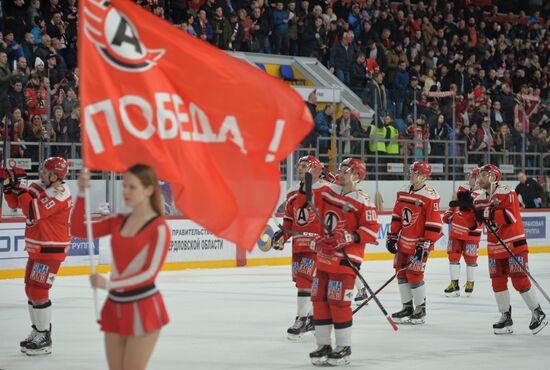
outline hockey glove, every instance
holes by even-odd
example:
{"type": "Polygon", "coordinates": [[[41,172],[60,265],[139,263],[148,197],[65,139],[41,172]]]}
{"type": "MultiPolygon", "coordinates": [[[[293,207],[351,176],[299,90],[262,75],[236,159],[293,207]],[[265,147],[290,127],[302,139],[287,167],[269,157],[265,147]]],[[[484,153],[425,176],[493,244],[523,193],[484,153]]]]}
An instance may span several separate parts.
{"type": "Polygon", "coordinates": [[[354,241],[354,236],[346,230],[342,228],[338,229],[333,230],[333,235],[327,239],[327,243],[333,244],[334,245],[334,249],[337,250],[341,249],[348,245],[354,241]]]}
{"type": "Polygon", "coordinates": [[[424,257],[424,256],[429,254],[429,249],[431,245],[431,241],[427,240],[419,240],[417,244],[415,249],[415,253],[414,257],[415,257],[417,261],[422,261],[424,257]]]}
{"type": "Polygon", "coordinates": [[[449,224],[452,222],[454,215],[454,213],[453,212],[449,210],[443,215],[442,220],[444,223],[449,224]]]}
{"type": "Polygon", "coordinates": [[[398,234],[388,233],[386,237],[386,247],[388,251],[392,254],[396,254],[397,252],[398,234]]]}
{"type": "Polygon", "coordinates": [[[485,207],[483,208],[479,208],[475,209],[475,216],[477,221],[481,223],[485,221],[492,221],[494,216],[494,211],[492,207],[485,207]]]}
{"type": "Polygon", "coordinates": [[[277,230],[274,234],[271,240],[271,247],[276,250],[283,250],[284,248],[284,244],[287,238],[286,239],[285,232],[282,230],[277,230]]]}

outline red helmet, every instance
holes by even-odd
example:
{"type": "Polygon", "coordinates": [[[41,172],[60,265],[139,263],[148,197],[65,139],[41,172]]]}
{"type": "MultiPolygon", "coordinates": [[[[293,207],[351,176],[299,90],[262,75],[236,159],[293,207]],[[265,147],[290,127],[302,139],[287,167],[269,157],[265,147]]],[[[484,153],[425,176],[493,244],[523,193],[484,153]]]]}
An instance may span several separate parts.
{"type": "Polygon", "coordinates": [[[57,176],[59,180],[63,180],[66,175],[68,171],[68,164],[65,159],[60,157],[56,156],[55,157],[51,157],[45,160],[42,167],[54,173],[57,176]]]}
{"type": "Polygon", "coordinates": [[[336,182],[336,178],[329,170],[327,166],[324,166],[323,169],[321,176],[323,179],[332,183],[334,183],[336,182]]]}
{"type": "Polygon", "coordinates": [[[476,178],[478,177],[480,172],[480,168],[476,167],[474,168],[470,171],[470,178],[476,178]]]}
{"type": "Polygon", "coordinates": [[[496,165],[491,164],[487,164],[479,168],[479,172],[486,172],[489,174],[487,175],[493,174],[495,177],[495,182],[499,182],[501,180],[502,176],[502,174],[500,170],[496,165]]]}
{"type": "Polygon", "coordinates": [[[367,172],[365,163],[361,160],[356,158],[346,158],[341,162],[340,167],[345,166],[350,168],[354,171],[358,178],[358,181],[362,181],[365,177],[367,172]]]}
{"type": "Polygon", "coordinates": [[[315,156],[311,155],[307,155],[300,158],[299,157],[298,163],[305,162],[306,162],[313,168],[319,169],[323,169],[324,166],[323,165],[315,156]]]}
{"type": "Polygon", "coordinates": [[[425,176],[428,177],[431,175],[432,171],[431,165],[426,162],[421,162],[415,161],[410,167],[410,173],[414,172],[425,176]]]}

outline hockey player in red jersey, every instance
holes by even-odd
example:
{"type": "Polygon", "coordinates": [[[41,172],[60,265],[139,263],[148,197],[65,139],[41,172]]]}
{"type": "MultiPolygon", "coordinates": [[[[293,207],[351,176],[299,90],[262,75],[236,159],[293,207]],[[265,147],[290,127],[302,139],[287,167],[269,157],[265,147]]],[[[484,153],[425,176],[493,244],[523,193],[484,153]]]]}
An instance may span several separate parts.
{"type": "Polygon", "coordinates": [[[294,324],[287,331],[288,339],[297,340],[304,334],[314,330],[313,317],[311,313],[311,290],[315,269],[315,252],[310,249],[309,245],[314,235],[321,233],[321,225],[302,196],[301,201],[297,201],[298,193],[304,191],[304,177],[306,172],[311,172],[313,181],[312,187],[317,191],[325,181],[319,179],[324,168],[320,161],[314,156],[309,155],[299,158],[297,166],[298,175],[300,182],[287,193],[285,213],[283,220],[283,230],[278,230],[272,238],[272,245],[274,249],[282,250],[285,242],[292,236],[292,279],[297,289],[297,314],[294,324]],[[306,233],[309,235],[292,235],[284,230],[290,230],[302,233],[306,233]]]}
{"type": "MultiPolygon", "coordinates": [[[[101,330],[105,332],[105,348],[110,369],[145,369],[160,334],[161,328],[169,322],[168,316],[161,294],[155,285],[156,278],[165,260],[170,244],[170,230],[163,216],[163,207],[160,187],[154,170],[149,166],[136,164],[123,174],[123,194],[126,205],[132,210],[129,214],[117,214],[92,220],[93,238],[111,235],[112,269],[109,280],[98,274],[90,275],[92,287],[108,290],[108,298],[102,309],[99,322],[101,330]]],[[[82,172],[79,179],[79,193],[71,219],[72,234],[82,238],[87,237],[84,210],[84,191],[89,185],[89,174],[82,172]]]]}
{"type": "Polygon", "coordinates": [[[410,168],[410,184],[403,187],[397,194],[397,200],[393,209],[390,230],[387,236],[386,247],[390,253],[395,254],[394,267],[399,272],[397,276],[400,295],[403,306],[402,310],[393,314],[392,317],[396,323],[424,324],[426,314],[426,290],[424,280],[424,272],[429,253],[434,248],[434,244],[440,237],[442,224],[439,205],[440,201],[439,195],[434,188],[426,185],[426,180],[431,174],[431,166],[425,162],[414,162],[410,168]]]}
{"type": "MultiPolygon", "coordinates": [[[[365,194],[356,188],[356,184],[366,176],[366,166],[361,160],[348,158],[343,161],[339,168],[339,186],[325,186],[313,193],[314,204],[324,221],[325,226],[331,230],[330,234],[323,229],[324,236],[315,238],[310,244],[317,252],[317,271],[313,282],[312,295],[317,349],[309,354],[313,364],[319,366],[329,365],[336,366],[350,363],[352,315],[351,303],[353,299],[353,292],[356,275],[356,271],[351,264],[359,269],[363,260],[365,245],[376,242],[379,225],[376,209],[365,194]],[[331,334],[333,327],[335,332],[336,348],[331,348],[331,334]]],[[[304,200],[301,193],[299,202],[304,200]]]]}
{"type": "Polygon", "coordinates": [[[12,208],[20,208],[26,217],[25,242],[26,249],[29,256],[26,267],[25,276],[25,292],[28,299],[28,307],[32,325],[32,330],[26,339],[20,342],[21,351],[31,356],[51,353],[52,348],[51,331],[51,317],[52,303],[49,297],[49,291],[53,284],[60,265],[64,260],[70,246],[69,219],[72,206],[72,198],[69,188],[64,185],[63,180],[68,170],[68,163],[61,157],[52,157],[45,160],[40,170],[40,182],[33,183],[27,188],[22,188],[17,184],[11,183],[4,186],[4,194],[8,205],[12,208]]]}
{"type": "Polygon", "coordinates": [[[459,278],[460,274],[460,259],[463,255],[467,268],[467,281],[465,287],[465,293],[468,297],[473,293],[475,271],[477,267],[477,262],[479,243],[482,231],[482,225],[479,226],[475,218],[475,213],[469,205],[473,204],[473,200],[479,193],[476,191],[478,187],[477,182],[477,178],[479,174],[479,168],[474,168],[469,175],[468,184],[460,185],[457,191],[457,199],[449,202],[449,208],[445,213],[443,217],[443,222],[450,225],[450,233],[447,250],[448,254],[451,281],[448,287],[444,291],[445,295],[449,297],[455,297],[460,296],[459,278]]]}
{"type": "MultiPolygon", "coordinates": [[[[474,203],[477,221],[490,224],[525,269],[528,265],[528,247],[521,217],[518,197],[514,190],[508,186],[499,184],[502,176],[498,166],[487,164],[480,168],[479,183],[480,187],[483,191],[475,198],[474,203]]],[[[547,322],[545,314],[542,310],[535,292],[528,277],[517,263],[503,247],[493,233],[489,231],[487,236],[488,250],[489,271],[493,289],[501,317],[493,326],[495,334],[508,334],[513,332],[513,323],[511,314],[510,296],[507,285],[510,277],[513,287],[518,291],[532,313],[532,317],[529,328],[535,335],[546,326],[547,322]]]]}

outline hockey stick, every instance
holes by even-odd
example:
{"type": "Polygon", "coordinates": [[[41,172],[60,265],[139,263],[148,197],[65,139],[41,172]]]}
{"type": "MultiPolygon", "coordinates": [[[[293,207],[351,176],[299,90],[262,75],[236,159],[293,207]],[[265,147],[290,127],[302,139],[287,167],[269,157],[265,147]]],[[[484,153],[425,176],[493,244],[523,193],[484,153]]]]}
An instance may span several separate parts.
{"type": "MultiPolygon", "coordinates": [[[[385,316],[388,321],[395,331],[399,329],[393,320],[370,287],[362,275],[357,267],[353,263],[344,249],[340,249],[346,259],[349,265],[354,270],[372,298],[385,316]]],[[[316,208],[313,204],[312,197],[312,178],[311,173],[305,173],[305,187],[306,199],[308,204],[311,208],[314,214],[328,234],[332,236],[332,231],[328,228],[323,219],[316,208]]]]}
{"type": "Polygon", "coordinates": [[[370,296],[352,311],[354,315],[357,312],[363,307],[368,304],[368,302],[372,299],[394,280],[397,276],[397,275],[403,271],[404,271],[409,267],[410,263],[408,265],[404,267],[399,270],[389,279],[381,286],[375,291],[373,295],[370,296]]]}
{"type": "Polygon", "coordinates": [[[539,290],[547,301],[550,303],[550,298],[544,290],[527,269],[520,262],[517,257],[500,237],[496,232],[492,226],[486,221],[488,220],[483,220],[483,222],[490,232],[493,234],[508,253],[520,267],[521,269],[530,279],[539,290]]]}

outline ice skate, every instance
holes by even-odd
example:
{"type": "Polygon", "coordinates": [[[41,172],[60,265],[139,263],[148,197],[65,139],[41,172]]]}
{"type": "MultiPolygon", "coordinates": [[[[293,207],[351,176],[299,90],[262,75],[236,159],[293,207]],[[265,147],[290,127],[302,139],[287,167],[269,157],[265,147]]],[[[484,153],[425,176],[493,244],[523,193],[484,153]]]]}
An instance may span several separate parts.
{"type": "Polygon", "coordinates": [[[529,327],[533,334],[534,335],[541,331],[543,328],[547,326],[548,322],[548,321],[545,314],[539,305],[533,312],[531,321],[529,327]]]}
{"type": "Polygon", "coordinates": [[[356,305],[360,305],[361,303],[367,299],[368,299],[368,295],[367,291],[365,287],[363,287],[358,290],[356,295],[354,299],[356,305]]]}
{"type": "Polygon", "coordinates": [[[309,333],[315,333],[315,329],[313,317],[312,315],[308,315],[306,319],[305,327],[304,330],[304,334],[309,333]]]}
{"type": "Polygon", "coordinates": [[[511,308],[510,306],[509,311],[505,312],[503,312],[500,319],[494,324],[493,325],[494,333],[498,335],[505,334],[512,334],[513,332],[513,322],[511,316],[511,308]]]}
{"type": "Polygon", "coordinates": [[[425,323],[426,311],[426,304],[424,303],[415,308],[411,316],[410,317],[410,323],[414,325],[420,325],[425,323]]]}
{"type": "Polygon", "coordinates": [[[351,352],[351,346],[337,346],[328,356],[328,366],[336,366],[349,365],[351,362],[350,358],[351,352]]]}
{"type": "Polygon", "coordinates": [[[460,295],[459,281],[457,280],[451,280],[450,284],[449,285],[444,291],[446,297],[459,297],[460,295]]]}
{"type": "Polygon", "coordinates": [[[43,355],[47,354],[51,354],[52,349],[51,330],[51,324],[50,326],[50,330],[41,331],[37,331],[37,333],[31,341],[27,344],[26,349],[26,354],[29,356],[43,355]]]}
{"type": "Polygon", "coordinates": [[[327,366],[328,364],[328,355],[332,353],[332,347],[329,345],[320,345],[317,349],[309,354],[310,359],[313,365],[318,366],[327,366]]]}
{"type": "Polygon", "coordinates": [[[464,287],[465,289],[465,293],[466,297],[470,297],[473,292],[474,286],[474,282],[472,281],[467,281],[467,282],[464,287]]]}
{"type": "Polygon", "coordinates": [[[293,325],[287,329],[287,336],[289,340],[295,341],[300,340],[302,336],[306,331],[306,324],[307,318],[305,317],[301,317],[297,316],[295,321],[293,325]]]}
{"type": "Polygon", "coordinates": [[[392,314],[392,318],[396,324],[403,324],[410,323],[410,317],[413,313],[413,306],[412,301],[410,301],[403,304],[403,308],[402,310],[392,314]]]}
{"type": "Polygon", "coordinates": [[[22,353],[26,353],[26,348],[29,343],[33,340],[35,336],[39,333],[36,328],[35,325],[32,325],[32,329],[27,338],[20,342],[20,349],[22,353]]]}

